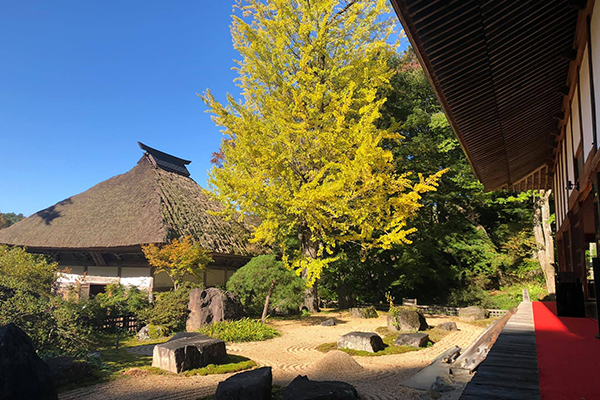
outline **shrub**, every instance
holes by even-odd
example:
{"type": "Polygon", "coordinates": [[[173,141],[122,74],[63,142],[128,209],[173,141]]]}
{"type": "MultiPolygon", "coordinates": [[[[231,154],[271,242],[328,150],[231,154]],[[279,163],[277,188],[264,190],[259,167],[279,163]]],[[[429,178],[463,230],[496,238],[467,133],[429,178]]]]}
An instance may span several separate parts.
{"type": "Polygon", "coordinates": [[[44,354],[75,354],[88,350],[95,334],[95,318],[93,307],[86,307],[87,303],[83,302],[66,301],[51,292],[57,275],[57,264],[49,261],[43,256],[27,253],[23,248],[0,246],[0,326],[13,322],[26,332],[32,340],[37,350],[44,354]]]}
{"type": "Polygon", "coordinates": [[[132,315],[137,316],[149,307],[148,293],[141,290],[134,286],[126,286],[119,284],[108,284],[103,292],[95,296],[91,301],[97,309],[108,317],[113,316],[132,315]]]}
{"type": "Polygon", "coordinates": [[[235,321],[226,321],[216,322],[200,329],[199,332],[214,338],[229,342],[242,342],[261,341],[280,336],[280,332],[277,330],[259,321],[246,318],[235,321]]]}
{"type": "Polygon", "coordinates": [[[186,327],[186,323],[189,313],[188,305],[189,303],[189,294],[192,289],[199,286],[187,282],[182,284],[179,288],[168,291],[157,295],[152,306],[140,313],[140,318],[149,324],[161,326],[165,327],[169,333],[184,331],[186,327]]]}
{"type": "Polygon", "coordinates": [[[285,268],[281,261],[277,261],[273,255],[263,255],[254,258],[236,272],[227,283],[227,290],[238,295],[242,304],[249,315],[259,316],[263,310],[267,295],[273,284],[273,289],[270,299],[270,309],[297,310],[302,303],[305,286],[304,281],[293,272],[285,268]]]}

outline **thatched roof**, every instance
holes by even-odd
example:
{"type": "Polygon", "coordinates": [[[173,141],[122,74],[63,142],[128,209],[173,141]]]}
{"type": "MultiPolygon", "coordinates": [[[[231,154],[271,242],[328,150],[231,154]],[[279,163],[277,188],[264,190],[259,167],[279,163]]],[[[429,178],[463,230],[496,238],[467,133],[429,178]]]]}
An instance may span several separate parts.
{"type": "Polygon", "coordinates": [[[35,214],[8,228],[0,230],[0,243],[38,248],[83,249],[120,247],[151,243],[163,243],[189,234],[212,252],[227,254],[249,255],[249,229],[233,221],[226,221],[218,216],[211,215],[207,211],[217,211],[221,209],[220,203],[211,200],[194,180],[182,174],[166,170],[152,162],[151,154],[146,153],[134,168],[128,172],[109,179],[80,194],[73,196],[35,214]]]}

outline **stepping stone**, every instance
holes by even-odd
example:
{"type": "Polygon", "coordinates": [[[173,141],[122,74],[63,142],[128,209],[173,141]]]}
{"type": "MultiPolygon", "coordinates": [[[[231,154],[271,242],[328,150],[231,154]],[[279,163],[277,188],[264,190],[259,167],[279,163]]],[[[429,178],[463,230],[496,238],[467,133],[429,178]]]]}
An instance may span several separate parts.
{"type": "Polygon", "coordinates": [[[354,350],[371,352],[374,353],[385,348],[382,338],[378,334],[370,332],[350,332],[340,337],[337,343],[338,348],[350,349],[354,350]]]}

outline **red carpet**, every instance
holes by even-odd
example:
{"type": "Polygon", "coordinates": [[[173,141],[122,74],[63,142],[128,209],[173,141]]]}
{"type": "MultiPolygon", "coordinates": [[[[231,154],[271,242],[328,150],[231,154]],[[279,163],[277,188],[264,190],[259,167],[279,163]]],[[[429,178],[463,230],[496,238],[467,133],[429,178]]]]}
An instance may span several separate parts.
{"type": "Polygon", "coordinates": [[[534,302],[533,307],[540,385],[542,400],[600,400],[600,340],[594,336],[598,331],[598,324],[594,319],[586,318],[556,317],[556,303],[534,302]]]}

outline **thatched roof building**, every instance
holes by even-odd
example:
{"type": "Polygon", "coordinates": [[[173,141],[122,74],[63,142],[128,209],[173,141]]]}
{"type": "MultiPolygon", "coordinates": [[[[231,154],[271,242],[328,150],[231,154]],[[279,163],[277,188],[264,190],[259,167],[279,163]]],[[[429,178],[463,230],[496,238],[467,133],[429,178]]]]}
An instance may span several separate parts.
{"type": "Polygon", "coordinates": [[[145,153],[134,168],[125,174],[119,175],[102,182],[82,193],[68,198],[31,216],[8,228],[0,230],[0,244],[26,246],[30,251],[50,254],[65,266],[84,266],[89,275],[89,267],[149,267],[145,262],[140,245],[150,243],[165,243],[174,238],[190,235],[213,253],[216,266],[236,268],[246,262],[252,254],[248,240],[250,236],[250,229],[234,221],[227,221],[208,212],[220,210],[222,206],[210,198],[198,184],[190,178],[186,167],[190,162],[140,144],[145,153]]]}

